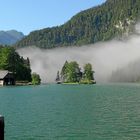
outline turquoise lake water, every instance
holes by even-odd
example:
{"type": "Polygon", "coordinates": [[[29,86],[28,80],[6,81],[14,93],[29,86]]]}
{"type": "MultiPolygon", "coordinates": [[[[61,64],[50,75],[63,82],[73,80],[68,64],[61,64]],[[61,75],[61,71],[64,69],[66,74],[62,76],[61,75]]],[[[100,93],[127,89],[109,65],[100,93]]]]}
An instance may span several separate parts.
{"type": "Polygon", "coordinates": [[[52,84],[48,85],[35,86],[11,87],[0,87],[0,114],[5,115],[5,140],[139,140],[140,138],[140,84],[123,84],[93,85],[59,85],[52,84]]]}

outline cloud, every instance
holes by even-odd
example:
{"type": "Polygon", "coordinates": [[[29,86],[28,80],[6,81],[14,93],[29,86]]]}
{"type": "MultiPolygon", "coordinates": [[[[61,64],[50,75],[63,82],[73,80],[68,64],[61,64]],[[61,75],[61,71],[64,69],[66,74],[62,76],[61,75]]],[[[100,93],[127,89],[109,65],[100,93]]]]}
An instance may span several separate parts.
{"type": "Polygon", "coordinates": [[[122,40],[115,40],[104,42],[97,43],[97,44],[81,46],[82,47],[78,47],[72,46],[74,47],[58,48],[49,50],[45,50],[34,47],[25,48],[18,50],[19,54],[23,56],[24,57],[28,57],[30,58],[32,71],[35,72],[39,73],[43,82],[54,82],[56,75],[57,71],[61,69],[66,60],[71,61],[77,61],[81,67],[85,64],[87,63],[91,63],[95,72],[95,78],[97,82],[106,82],[115,81],[119,82],[122,81],[127,82],[134,81],[135,77],[139,76],[140,71],[140,67],[136,67],[136,65],[140,65],[140,34],[139,36],[140,30],[140,26],[138,23],[136,26],[136,34],[130,36],[126,39],[122,40]],[[116,80],[120,75],[121,79],[116,80]],[[133,68],[133,64],[135,65],[133,68]],[[120,71],[119,73],[117,72],[120,71]]]}

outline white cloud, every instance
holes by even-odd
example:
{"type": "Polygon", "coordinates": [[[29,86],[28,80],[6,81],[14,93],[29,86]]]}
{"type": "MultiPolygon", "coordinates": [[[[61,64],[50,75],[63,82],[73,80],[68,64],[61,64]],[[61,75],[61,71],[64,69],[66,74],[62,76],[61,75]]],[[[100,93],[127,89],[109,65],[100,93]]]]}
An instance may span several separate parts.
{"type": "MultiPolygon", "coordinates": [[[[103,42],[92,45],[87,46],[77,47],[58,48],[50,50],[44,50],[33,47],[31,48],[26,48],[18,50],[18,51],[21,55],[25,57],[29,57],[31,62],[31,67],[34,73],[35,72],[36,72],[40,74],[43,82],[54,82],[56,75],[57,71],[62,69],[61,68],[66,60],[71,61],[78,61],[81,67],[86,63],[90,63],[92,64],[95,71],[95,78],[97,82],[109,82],[112,72],[118,71],[119,69],[123,70],[121,69],[128,67],[130,63],[132,64],[139,61],[140,59],[140,38],[139,34],[135,35],[131,36],[128,39],[121,41],[114,40],[106,42],[103,42]]],[[[137,67],[137,70],[132,68],[132,69],[126,72],[125,77],[130,77],[131,75],[131,78],[136,77],[133,71],[138,71],[136,73],[140,71],[137,67]],[[132,75],[133,72],[133,77],[132,75]]],[[[137,24],[136,29],[138,33],[140,32],[139,24],[137,24]]],[[[123,75],[121,74],[120,74],[122,78],[123,80],[123,75]]]]}

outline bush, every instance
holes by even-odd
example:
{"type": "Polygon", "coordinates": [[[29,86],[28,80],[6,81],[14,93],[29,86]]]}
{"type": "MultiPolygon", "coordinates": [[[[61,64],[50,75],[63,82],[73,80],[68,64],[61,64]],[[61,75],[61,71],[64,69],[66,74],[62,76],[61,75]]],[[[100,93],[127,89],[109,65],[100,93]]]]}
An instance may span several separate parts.
{"type": "Polygon", "coordinates": [[[41,82],[40,76],[36,73],[33,73],[32,76],[32,84],[35,85],[39,85],[41,82]]]}

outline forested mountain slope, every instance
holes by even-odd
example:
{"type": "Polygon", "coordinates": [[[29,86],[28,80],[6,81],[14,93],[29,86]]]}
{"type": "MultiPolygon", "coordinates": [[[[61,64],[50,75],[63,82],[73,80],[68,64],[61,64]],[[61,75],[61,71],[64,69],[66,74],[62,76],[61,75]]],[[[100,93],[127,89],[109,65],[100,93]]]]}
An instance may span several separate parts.
{"type": "Polygon", "coordinates": [[[30,34],[16,44],[15,45],[16,47],[35,46],[42,48],[52,48],[62,46],[71,46],[75,45],[77,46],[94,43],[100,41],[104,41],[109,40],[115,37],[121,36],[123,33],[127,34],[133,31],[133,25],[135,24],[139,17],[140,13],[140,0],[107,0],[106,2],[99,6],[88,9],[79,13],[73,17],[66,23],[63,25],[56,27],[50,28],[46,28],[44,29],[31,32],[30,34]]]}

